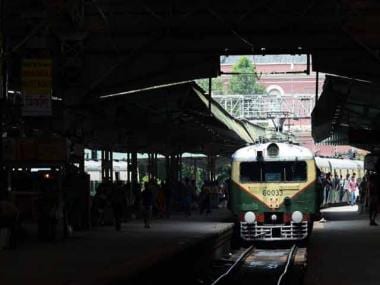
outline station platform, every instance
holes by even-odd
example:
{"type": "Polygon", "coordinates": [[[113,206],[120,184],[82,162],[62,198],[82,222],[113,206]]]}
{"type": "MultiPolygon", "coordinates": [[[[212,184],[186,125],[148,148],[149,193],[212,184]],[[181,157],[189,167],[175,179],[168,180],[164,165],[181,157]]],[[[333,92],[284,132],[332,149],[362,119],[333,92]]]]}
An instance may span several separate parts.
{"type": "MultiPolygon", "coordinates": [[[[305,285],[335,285],[339,284],[350,285],[371,285],[380,284],[380,226],[369,226],[368,214],[357,214],[357,206],[347,206],[327,209],[323,213],[326,223],[315,222],[314,226],[314,230],[310,240],[308,255],[308,265],[305,276],[305,285]]],[[[380,222],[380,215],[377,220],[380,222]]]]}
{"type": "Polygon", "coordinates": [[[153,219],[151,228],[145,229],[143,221],[139,220],[123,223],[121,232],[116,232],[114,227],[108,226],[95,228],[86,232],[75,232],[72,237],[65,240],[48,243],[33,241],[26,241],[14,250],[0,250],[0,284],[50,285],[105,284],[136,284],[132,280],[150,268],[158,268],[175,261],[187,260],[189,264],[183,266],[191,266],[192,259],[199,259],[199,255],[203,254],[209,256],[230,239],[233,226],[231,213],[227,208],[213,210],[211,214],[202,216],[194,212],[192,216],[186,217],[182,214],[174,215],[169,219],[153,219]]]}

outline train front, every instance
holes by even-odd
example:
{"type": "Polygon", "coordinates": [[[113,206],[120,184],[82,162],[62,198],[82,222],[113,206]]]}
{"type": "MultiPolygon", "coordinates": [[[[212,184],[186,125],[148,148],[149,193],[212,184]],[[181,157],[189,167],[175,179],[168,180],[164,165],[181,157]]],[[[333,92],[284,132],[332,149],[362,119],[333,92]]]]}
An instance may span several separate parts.
{"type": "Polygon", "coordinates": [[[263,240],[304,240],[310,233],[314,215],[318,210],[317,195],[315,187],[316,177],[316,168],[313,154],[306,148],[291,144],[283,143],[268,143],[248,146],[236,151],[233,156],[231,179],[231,210],[239,218],[240,234],[241,238],[246,241],[263,240]]]}

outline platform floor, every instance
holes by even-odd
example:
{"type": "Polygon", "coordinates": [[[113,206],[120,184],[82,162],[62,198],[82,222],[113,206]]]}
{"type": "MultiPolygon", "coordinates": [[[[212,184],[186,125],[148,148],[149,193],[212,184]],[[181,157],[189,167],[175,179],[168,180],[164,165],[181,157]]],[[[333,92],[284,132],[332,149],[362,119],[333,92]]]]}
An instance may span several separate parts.
{"type": "Polygon", "coordinates": [[[230,212],[226,209],[216,209],[209,216],[194,214],[189,218],[182,215],[175,215],[168,219],[154,219],[150,229],[144,229],[142,220],[137,220],[123,224],[122,232],[116,232],[113,227],[100,227],[87,232],[77,232],[70,239],[48,243],[28,241],[22,244],[15,250],[0,250],[0,284],[51,285],[102,284],[113,284],[113,280],[121,280],[159,262],[164,259],[174,256],[187,248],[195,245],[205,239],[215,237],[231,229],[233,225],[230,212]]]}
{"type": "MultiPolygon", "coordinates": [[[[308,266],[305,277],[305,285],[337,285],[341,284],[348,285],[376,285],[380,284],[380,227],[370,226],[367,213],[360,215],[354,211],[356,208],[348,206],[334,209],[330,209],[324,212],[324,216],[328,222],[324,223],[316,222],[309,246],[308,259],[308,266]]],[[[380,214],[377,222],[380,224],[380,214]]]]}

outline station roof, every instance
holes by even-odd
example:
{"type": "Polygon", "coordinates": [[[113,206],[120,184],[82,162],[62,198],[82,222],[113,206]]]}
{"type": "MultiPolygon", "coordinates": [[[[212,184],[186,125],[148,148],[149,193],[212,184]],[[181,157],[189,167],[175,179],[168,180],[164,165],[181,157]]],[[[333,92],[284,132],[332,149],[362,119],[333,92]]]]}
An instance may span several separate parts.
{"type": "Polygon", "coordinates": [[[369,150],[380,150],[380,126],[379,122],[380,118],[380,85],[372,82],[355,80],[347,78],[332,76],[326,76],[326,80],[324,86],[323,91],[312,113],[312,134],[316,142],[323,142],[333,144],[346,144],[355,146],[369,150]]]}
{"type": "Polygon", "coordinates": [[[231,153],[241,146],[252,143],[265,135],[265,129],[248,122],[243,122],[232,117],[218,104],[212,98],[209,107],[209,98],[193,81],[144,91],[101,98],[87,107],[87,114],[84,120],[79,123],[83,126],[84,145],[93,149],[109,149],[122,152],[130,151],[145,152],[172,153],[188,152],[220,154],[231,153]]]}
{"type": "Polygon", "coordinates": [[[220,71],[220,56],[246,54],[311,54],[315,71],[357,78],[378,80],[380,73],[378,51],[380,47],[380,17],[380,2],[375,0],[283,1],[250,1],[240,0],[233,3],[225,0],[215,1],[169,1],[165,0],[133,1],[109,0],[87,1],[42,1],[20,0],[8,2],[4,9],[4,30],[11,62],[10,87],[16,90],[20,87],[19,70],[20,59],[24,57],[37,57],[43,54],[51,54],[55,63],[53,71],[59,79],[56,88],[63,88],[76,80],[85,87],[83,94],[74,93],[73,97],[87,96],[94,97],[163,84],[216,76],[220,71]]]}
{"type": "MultiPolygon", "coordinates": [[[[380,18],[380,2],[375,0],[275,1],[258,0],[254,2],[244,0],[232,1],[172,1],[162,0],[132,1],[110,0],[88,1],[43,1],[21,0],[7,2],[3,10],[3,37],[6,41],[5,49],[10,89],[22,90],[22,58],[51,57],[53,64],[53,92],[68,105],[76,107],[80,116],[71,117],[77,125],[85,124],[83,129],[88,145],[104,146],[114,144],[124,150],[127,146],[144,150],[152,141],[157,142],[157,149],[173,151],[185,146],[185,150],[205,151],[206,147],[198,147],[208,138],[208,147],[216,151],[223,151],[248,140],[242,125],[225,118],[226,114],[219,110],[212,111],[212,116],[206,117],[207,112],[184,109],[179,100],[187,96],[171,92],[154,91],[158,97],[164,98],[168,108],[156,101],[153,94],[148,101],[136,101],[137,95],[99,99],[104,95],[190,80],[217,76],[220,72],[220,56],[247,54],[311,54],[314,71],[379,82],[380,18]],[[219,135],[226,142],[223,146],[214,138],[219,135]],[[198,129],[202,130],[196,140],[192,137],[198,129]],[[171,129],[158,127],[160,121],[171,129]],[[90,109],[81,109],[82,104],[87,106],[91,105],[90,109]],[[95,140],[95,134],[99,134],[101,139],[95,140]],[[173,95],[170,101],[165,94],[173,95]],[[213,146],[211,139],[217,141],[213,146]],[[131,120],[137,127],[132,126],[131,120]]],[[[324,93],[337,92],[349,98],[343,110],[351,119],[339,117],[333,109],[339,102],[328,102],[332,95],[323,95],[319,104],[330,110],[325,114],[322,107],[317,107],[314,117],[315,125],[314,136],[317,141],[323,141],[335,133],[335,141],[357,144],[369,144],[373,141],[380,141],[373,134],[378,128],[375,123],[377,112],[373,106],[380,106],[376,99],[364,99],[358,94],[378,90],[374,83],[367,85],[358,81],[338,79],[324,93]],[[346,95],[345,91],[354,87],[355,91],[346,95]],[[371,112],[362,111],[368,107],[371,112]]],[[[195,102],[193,97],[188,104],[207,110],[202,96],[195,102]]],[[[64,117],[65,133],[74,128],[69,115],[64,117]]],[[[46,120],[39,123],[49,125],[50,121],[46,120]]],[[[139,97],[145,97],[147,93],[139,93],[139,97]]]]}

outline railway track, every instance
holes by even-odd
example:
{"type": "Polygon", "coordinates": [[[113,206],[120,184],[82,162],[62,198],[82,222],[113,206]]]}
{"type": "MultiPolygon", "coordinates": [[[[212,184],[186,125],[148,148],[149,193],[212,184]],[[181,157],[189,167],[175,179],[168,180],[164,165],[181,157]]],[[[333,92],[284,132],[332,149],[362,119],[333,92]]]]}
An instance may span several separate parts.
{"type": "Polygon", "coordinates": [[[306,248],[300,248],[294,245],[290,248],[282,249],[259,249],[252,246],[244,250],[241,250],[233,255],[230,259],[224,261],[227,269],[214,280],[210,285],[246,284],[251,284],[253,283],[263,285],[294,285],[303,283],[303,274],[306,264],[306,248]]]}

